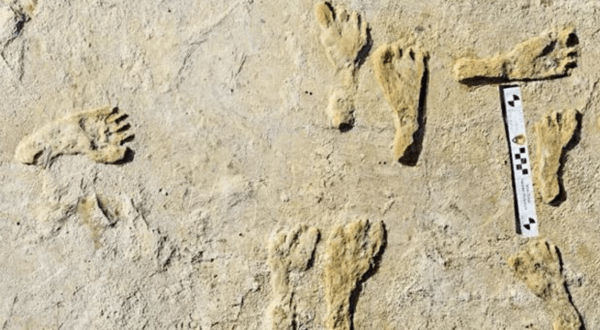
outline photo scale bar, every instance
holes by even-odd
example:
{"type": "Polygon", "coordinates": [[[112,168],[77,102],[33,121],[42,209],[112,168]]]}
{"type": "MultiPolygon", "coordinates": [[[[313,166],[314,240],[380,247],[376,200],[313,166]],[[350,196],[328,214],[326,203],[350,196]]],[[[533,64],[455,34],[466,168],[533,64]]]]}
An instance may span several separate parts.
{"type": "Polygon", "coordinates": [[[513,190],[515,202],[516,226],[517,233],[527,237],[534,237],[538,236],[538,220],[536,215],[535,200],[533,190],[531,165],[528,151],[520,88],[517,86],[500,86],[500,95],[504,120],[509,144],[513,184],[513,190]]]}

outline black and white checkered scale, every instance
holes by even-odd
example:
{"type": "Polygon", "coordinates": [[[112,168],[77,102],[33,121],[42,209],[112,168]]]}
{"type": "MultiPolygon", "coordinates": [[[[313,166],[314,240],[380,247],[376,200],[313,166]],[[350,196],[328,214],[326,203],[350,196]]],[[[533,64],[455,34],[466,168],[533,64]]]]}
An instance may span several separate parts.
{"type": "Polygon", "coordinates": [[[521,147],[517,150],[519,151],[513,155],[514,157],[514,162],[516,171],[520,171],[521,174],[526,176],[530,173],[529,166],[527,156],[526,148],[525,147],[521,147]]]}

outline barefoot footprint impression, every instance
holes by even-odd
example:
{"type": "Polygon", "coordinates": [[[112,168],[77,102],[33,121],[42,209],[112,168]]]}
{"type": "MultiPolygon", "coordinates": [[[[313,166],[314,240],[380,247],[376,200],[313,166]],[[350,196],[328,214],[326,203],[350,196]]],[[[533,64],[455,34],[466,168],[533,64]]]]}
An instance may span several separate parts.
{"type": "Polygon", "coordinates": [[[392,107],[396,131],[394,141],[394,154],[395,160],[401,159],[407,150],[414,142],[413,136],[419,128],[418,118],[420,109],[424,75],[426,70],[426,60],[428,55],[412,43],[405,41],[395,41],[397,42],[380,46],[373,55],[373,62],[377,78],[383,90],[385,97],[392,107]]]}
{"type": "Polygon", "coordinates": [[[349,91],[357,88],[354,80],[354,76],[359,64],[359,54],[368,43],[367,24],[357,12],[348,13],[343,7],[334,8],[329,2],[320,2],[315,7],[315,14],[321,28],[320,39],[329,61],[336,68],[336,73],[342,76],[342,87],[337,88],[330,97],[328,108],[328,113],[333,126],[343,130],[352,127],[354,120],[354,104],[349,91]]]}
{"type": "Polygon", "coordinates": [[[272,271],[272,278],[271,283],[274,294],[270,309],[271,324],[273,330],[279,330],[296,329],[296,326],[303,326],[303,322],[299,318],[298,314],[302,313],[302,307],[299,301],[303,298],[296,295],[296,289],[290,280],[290,275],[293,273],[301,275],[310,268],[316,245],[319,239],[319,232],[317,228],[300,225],[289,231],[279,233],[271,242],[269,249],[269,261],[272,271]]]}
{"type": "Polygon", "coordinates": [[[581,321],[578,313],[571,301],[569,293],[565,285],[565,280],[563,275],[560,256],[557,248],[552,244],[543,239],[539,239],[530,241],[527,248],[514,256],[508,259],[508,264],[514,272],[517,278],[524,282],[533,293],[544,301],[553,318],[553,330],[579,330],[581,327],[581,321]]]}
{"type": "Polygon", "coordinates": [[[578,124],[577,111],[572,109],[562,112],[555,112],[545,115],[543,119],[535,124],[536,141],[537,147],[535,173],[536,179],[541,191],[542,200],[546,203],[552,203],[559,196],[560,188],[558,174],[560,166],[560,159],[564,152],[569,142],[572,140],[578,124]]]}
{"type": "Polygon", "coordinates": [[[127,118],[127,114],[121,114],[117,107],[105,107],[100,109],[76,113],[50,123],[32,134],[27,136],[18,144],[15,154],[15,160],[25,164],[33,164],[47,167],[59,156],[66,155],[84,154],[93,161],[101,163],[115,163],[124,159],[128,149],[124,144],[134,137],[128,131],[130,124],[122,122],[127,118]]]}
{"type": "Polygon", "coordinates": [[[565,76],[569,74],[571,69],[575,67],[578,54],[578,40],[573,27],[565,27],[559,31],[553,30],[544,32],[540,35],[517,44],[514,49],[507,53],[484,58],[462,58],[457,61],[454,68],[455,78],[460,82],[468,84],[490,81],[535,80],[565,76]]]}
{"type": "Polygon", "coordinates": [[[352,317],[352,297],[361,283],[365,281],[369,271],[376,265],[377,258],[383,251],[385,236],[385,228],[382,222],[370,222],[366,219],[349,224],[344,227],[340,226],[334,229],[328,240],[327,258],[323,280],[326,300],[328,308],[326,319],[327,330],[353,330],[352,317]]]}

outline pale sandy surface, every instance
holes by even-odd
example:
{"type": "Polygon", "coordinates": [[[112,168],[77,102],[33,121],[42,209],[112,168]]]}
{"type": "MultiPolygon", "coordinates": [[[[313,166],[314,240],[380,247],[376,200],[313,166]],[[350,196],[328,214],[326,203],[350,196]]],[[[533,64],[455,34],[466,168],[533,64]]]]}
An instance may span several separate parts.
{"type": "Polygon", "coordinates": [[[574,0],[446,1],[335,1],[359,12],[369,25],[372,53],[379,45],[397,40],[402,35],[413,35],[429,54],[424,139],[416,166],[404,166],[393,160],[392,145],[395,132],[391,110],[376,79],[369,56],[356,73],[355,126],[345,134],[330,127],[326,111],[329,95],[339,83],[319,41],[320,28],[315,18],[312,0],[91,1],[1,0],[26,15],[19,35],[12,34],[13,25],[0,21],[0,181],[0,329],[270,329],[269,307],[273,298],[268,243],[278,232],[305,223],[321,232],[309,270],[292,278],[302,314],[300,329],[326,329],[327,310],[323,277],[328,238],[335,227],[363,219],[385,223],[386,241],[377,268],[361,286],[354,314],[354,329],[552,329],[552,317],[545,304],[508,268],[507,259],[522,249],[527,240],[516,236],[508,147],[500,107],[498,85],[464,86],[453,78],[454,61],[465,55],[487,56],[508,51],[516,43],[565,24],[575,25],[580,44],[578,65],[567,78],[520,83],[530,148],[535,153],[534,123],[550,112],[576,108],[582,115],[579,141],[567,154],[562,177],[567,200],[555,207],[537,200],[540,233],[560,249],[568,289],[587,329],[600,329],[600,228],[597,221],[600,215],[600,129],[598,125],[600,63],[599,2],[574,0]],[[127,144],[135,153],[122,164],[99,164],[82,155],[58,157],[49,167],[19,164],[13,157],[19,141],[53,119],[114,104],[127,115],[135,138],[127,144]]]}

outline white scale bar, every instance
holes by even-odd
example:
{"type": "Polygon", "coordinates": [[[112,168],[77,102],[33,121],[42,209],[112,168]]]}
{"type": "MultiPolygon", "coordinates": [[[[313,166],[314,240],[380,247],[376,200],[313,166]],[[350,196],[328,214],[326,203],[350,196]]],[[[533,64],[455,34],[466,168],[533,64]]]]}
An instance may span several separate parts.
{"type": "Polygon", "coordinates": [[[533,195],[532,172],[528,151],[520,89],[518,86],[501,86],[500,89],[501,98],[503,103],[504,117],[508,135],[510,148],[513,178],[513,185],[517,210],[517,232],[526,237],[534,237],[538,236],[538,220],[536,214],[534,194],[533,195]]]}

